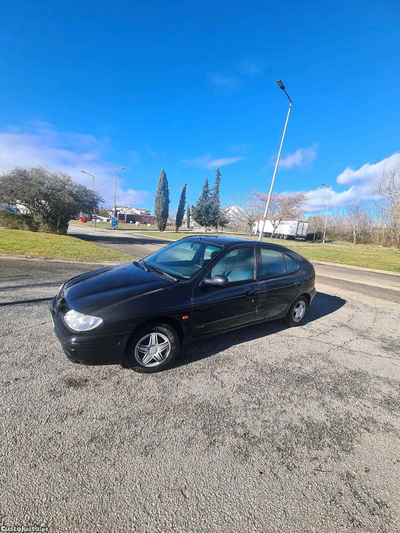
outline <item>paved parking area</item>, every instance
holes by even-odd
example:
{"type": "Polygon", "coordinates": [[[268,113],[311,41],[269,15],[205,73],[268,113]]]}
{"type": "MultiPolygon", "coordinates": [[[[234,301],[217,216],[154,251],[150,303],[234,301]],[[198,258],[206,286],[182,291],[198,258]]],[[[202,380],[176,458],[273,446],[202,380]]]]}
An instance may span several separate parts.
{"type": "Polygon", "coordinates": [[[0,259],[0,368],[2,379],[0,402],[0,514],[5,525],[47,525],[51,531],[223,532],[340,532],[344,531],[383,532],[398,531],[400,502],[399,475],[400,460],[399,419],[400,344],[398,291],[387,285],[384,299],[379,299],[379,288],[344,280],[321,276],[317,287],[319,291],[305,327],[286,329],[281,321],[254,326],[186,347],[173,369],[152,376],[139,375],[118,366],[86,367],[70,363],[64,356],[53,334],[48,306],[61,281],[94,267],[0,259]]]}

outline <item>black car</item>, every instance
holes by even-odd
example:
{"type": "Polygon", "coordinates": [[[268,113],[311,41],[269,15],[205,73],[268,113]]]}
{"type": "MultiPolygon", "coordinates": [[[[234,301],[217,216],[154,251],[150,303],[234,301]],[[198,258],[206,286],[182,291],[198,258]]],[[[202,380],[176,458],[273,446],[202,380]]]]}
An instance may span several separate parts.
{"type": "Polygon", "coordinates": [[[307,310],[315,294],[315,274],[313,266],[299,254],[282,246],[241,239],[222,237],[195,236],[182,239],[161,249],[143,260],[98,270],[75,277],[62,285],[52,302],[51,309],[55,332],[67,357],[72,361],[87,364],[106,364],[119,363],[141,372],[154,372],[164,369],[177,355],[182,344],[258,322],[282,318],[291,326],[298,326],[304,322],[307,310]]]}

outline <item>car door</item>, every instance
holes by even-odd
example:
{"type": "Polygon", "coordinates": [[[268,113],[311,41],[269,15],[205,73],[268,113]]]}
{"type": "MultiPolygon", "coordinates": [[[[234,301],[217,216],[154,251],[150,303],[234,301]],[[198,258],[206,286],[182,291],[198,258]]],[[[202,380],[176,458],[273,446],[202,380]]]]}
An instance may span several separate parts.
{"type": "Polygon", "coordinates": [[[192,336],[204,335],[226,330],[253,322],[256,316],[257,294],[256,263],[256,251],[254,246],[240,246],[230,250],[215,264],[205,274],[194,286],[192,300],[192,336]],[[224,275],[228,281],[227,286],[201,286],[201,280],[206,277],[211,278],[216,275],[224,275]]]}
{"type": "Polygon", "coordinates": [[[259,278],[258,289],[257,320],[272,318],[276,317],[286,312],[296,297],[299,289],[298,274],[299,266],[293,257],[276,249],[261,246],[259,252],[259,278]]]}

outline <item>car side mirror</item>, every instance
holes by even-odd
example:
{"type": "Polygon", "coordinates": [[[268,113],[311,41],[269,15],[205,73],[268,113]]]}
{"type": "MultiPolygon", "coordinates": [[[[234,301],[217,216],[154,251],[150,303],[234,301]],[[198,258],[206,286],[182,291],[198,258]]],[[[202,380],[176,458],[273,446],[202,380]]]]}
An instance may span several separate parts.
{"type": "Polygon", "coordinates": [[[228,283],[228,279],[224,276],[218,275],[216,275],[211,278],[206,278],[202,280],[201,285],[202,286],[217,286],[222,287],[227,285],[228,283]]]}

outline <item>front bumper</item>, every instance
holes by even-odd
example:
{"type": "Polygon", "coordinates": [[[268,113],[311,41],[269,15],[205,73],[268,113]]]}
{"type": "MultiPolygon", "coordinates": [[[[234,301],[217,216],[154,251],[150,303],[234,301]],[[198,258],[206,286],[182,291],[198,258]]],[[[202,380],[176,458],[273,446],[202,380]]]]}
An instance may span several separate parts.
{"type": "Polygon", "coordinates": [[[56,310],[56,298],[54,298],[51,304],[51,312],[53,321],[54,331],[67,357],[74,362],[90,365],[117,364],[122,364],[127,342],[132,332],[122,332],[104,335],[96,334],[75,333],[69,330],[64,324],[56,310]]]}

